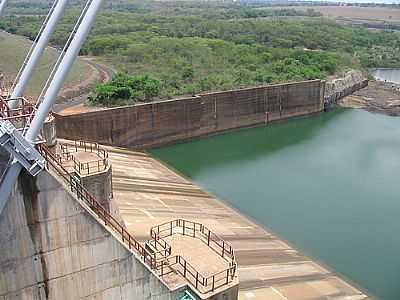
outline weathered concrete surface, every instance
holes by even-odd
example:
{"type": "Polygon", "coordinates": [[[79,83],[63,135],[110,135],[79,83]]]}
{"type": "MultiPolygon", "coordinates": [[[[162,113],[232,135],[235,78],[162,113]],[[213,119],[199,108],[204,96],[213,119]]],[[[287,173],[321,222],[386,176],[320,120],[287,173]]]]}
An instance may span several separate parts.
{"type": "Polygon", "coordinates": [[[288,300],[324,299],[349,300],[371,299],[358,289],[348,284],[334,273],[299,252],[284,241],[269,231],[264,229],[216,199],[188,181],[167,168],[147,154],[118,148],[106,147],[110,155],[110,160],[113,165],[114,195],[128,229],[132,234],[145,240],[151,227],[158,224],[172,220],[178,217],[202,223],[224,239],[234,247],[237,261],[239,266],[240,294],[240,300],[263,300],[267,299],[288,300]]]}
{"type": "Polygon", "coordinates": [[[53,176],[43,171],[35,180],[23,174],[13,191],[11,198],[0,217],[0,300],[33,299],[70,300],[83,299],[125,300],[139,299],[174,300],[180,290],[170,291],[142,262],[138,257],[130,252],[82,203],[72,196],[53,176]]]}
{"type": "Polygon", "coordinates": [[[374,112],[385,114],[393,116],[400,116],[400,85],[394,84],[394,83],[375,81],[371,81],[368,86],[354,93],[353,95],[343,98],[339,103],[342,107],[361,108],[365,109],[369,111],[374,112]]]}
{"type": "Polygon", "coordinates": [[[326,82],[325,86],[324,101],[324,105],[326,109],[328,109],[336,105],[343,98],[367,86],[368,85],[368,81],[362,73],[361,71],[353,70],[346,72],[343,77],[330,80],[326,82]]]}
{"type": "Polygon", "coordinates": [[[323,103],[324,83],[319,80],[275,85],[205,94],[185,99],[179,99],[149,103],[78,114],[66,115],[56,115],[57,133],[59,137],[76,140],[81,139],[116,146],[126,146],[138,148],[150,147],[206,135],[215,134],[221,132],[238,128],[254,126],[280,120],[316,113],[323,110],[323,103]]]}

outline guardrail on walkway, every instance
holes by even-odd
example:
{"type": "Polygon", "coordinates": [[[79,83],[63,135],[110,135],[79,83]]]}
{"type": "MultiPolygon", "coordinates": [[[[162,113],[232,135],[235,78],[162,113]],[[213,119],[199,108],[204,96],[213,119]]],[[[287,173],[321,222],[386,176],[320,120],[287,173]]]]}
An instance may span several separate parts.
{"type": "Polygon", "coordinates": [[[50,151],[45,144],[38,145],[38,150],[46,160],[46,165],[47,169],[53,168],[52,169],[65,180],[72,192],[76,195],[78,199],[83,200],[102,221],[115,232],[118,234],[122,241],[127,245],[129,249],[135,251],[139,254],[146,264],[153,269],[157,269],[155,257],[151,254],[131,235],[127,231],[105,208],[80,184],[79,180],[69,173],[62,165],[57,157],[50,151]]]}
{"type": "MultiPolygon", "coordinates": [[[[197,289],[204,293],[212,292],[217,288],[230,283],[235,278],[237,267],[233,248],[221,238],[202,224],[181,219],[177,219],[151,228],[150,233],[154,243],[166,237],[176,234],[198,238],[229,263],[229,267],[227,269],[207,277],[205,277],[195,270],[196,269],[180,256],[167,257],[166,260],[170,266],[184,277],[197,289]]],[[[165,270],[161,269],[161,274],[163,274],[165,270]]],[[[163,264],[161,264],[161,268],[163,268],[163,264]]]]}
{"type": "Polygon", "coordinates": [[[205,226],[203,224],[190,221],[182,219],[179,219],[164,223],[160,225],[152,227],[150,233],[153,240],[158,240],[176,234],[180,234],[189,236],[200,239],[205,243],[213,250],[232,265],[236,265],[233,247],[227,243],[221,238],[205,226]]]}
{"type": "MultiPolygon", "coordinates": [[[[171,256],[171,247],[158,236],[156,246],[165,248],[153,253],[152,253],[143,246],[110,214],[103,207],[80,183],[78,179],[68,172],[61,163],[59,158],[54,155],[45,144],[37,145],[39,151],[46,160],[46,168],[53,170],[64,179],[71,191],[75,194],[77,198],[85,202],[103,223],[115,232],[126,246],[132,251],[138,253],[143,261],[153,270],[162,277],[173,272],[179,273],[199,292],[203,294],[213,292],[218,288],[228,284],[235,278],[236,272],[236,263],[227,269],[208,277],[202,275],[181,256],[171,256]],[[158,259],[158,253],[164,253],[164,258],[161,260],[158,259]]],[[[231,250],[223,250],[223,253],[231,253],[234,258],[232,247],[231,250]]],[[[190,222],[194,225],[199,223],[190,222]]],[[[182,223],[178,222],[177,226],[182,223]]]]}
{"type": "Polygon", "coordinates": [[[107,169],[108,165],[108,152],[100,147],[97,143],[92,143],[80,140],[78,141],[74,141],[74,145],[66,144],[61,144],[61,154],[62,158],[66,161],[72,161],[74,165],[74,169],[78,174],[83,175],[87,175],[95,173],[101,172],[107,169]],[[74,156],[74,153],[78,152],[82,151],[95,154],[100,158],[89,161],[82,162],[74,156]]]}
{"type": "Polygon", "coordinates": [[[22,121],[26,122],[30,119],[32,114],[35,110],[34,106],[27,100],[25,98],[21,97],[13,99],[0,96],[0,118],[3,120],[18,121],[22,121]],[[9,102],[13,102],[17,103],[15,108],[10,108],[9,102]]]}

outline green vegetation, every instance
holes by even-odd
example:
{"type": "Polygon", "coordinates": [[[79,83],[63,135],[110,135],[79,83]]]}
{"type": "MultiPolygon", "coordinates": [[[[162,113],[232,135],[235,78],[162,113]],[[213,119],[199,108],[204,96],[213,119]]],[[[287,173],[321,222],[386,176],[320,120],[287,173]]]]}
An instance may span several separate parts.
{"type": "Polygon", "coordinates": [[[96,105],[100,105],[127,104],[139,101],[149,101],[160,94],[160,83],[158,80],[147,75],[130,76],[123,73],[117,73],[111,81],[105,84],[102,84],[97,87],[95,95],[89,97],[90,102],[96,105]]]}
{"type": "MultiPolygon", "coordinates": [[[[98,87],[91,101],[96,104],[115,105],[137,101],[149,101],[152,97],[167,98],[213,90],[221,90],[265,84],[318,78],[322,79],[349,68],[390,67],[400,67],[400,34],[395,32],[377,32],[343,26],[321,18],[319,14],[311,9],[304,11],[293,9],[270,9],[217,2],[137,2],[119,1],[109,3],[99,18],[89,39],[82,50],[82,54],[96,56],[98,60],[112,66],[126,75],[119,74],[111,83],[98,87]],[[155,93],[147,93],[143,86],[130,85],[137,81],[151,81],[157,88],[155,93]]],[[[0,21],[0,28],[31,38],[35,36],[43,17],[33,16],[11,16],[0,21]]],[[[66,39],[67,33],[79,13],[75,6],[67,14],[53,37],[52,43],[60,47],[66,39]]]]}
{"type": "MultiPolygon", "coordinates": [[[[23,37],[12,35],[2,32],[0,32],[0,73],[5,74],[6,81],[12,81],[15,77],[31,45],[30,41],[23,37]]],[[[52,67],[56,60],[58,55],[56,51],[50,48],[51,49],[47,49],[28,86],[26,96],[31,97],[37,97],[40,93],[52,67]]],[[[80,60],[77,60],[74,65],[66,82],[66,86],[71,87],[84,80],[88,77],[91,72],[91,68],[85,63],[80,60]]]]}

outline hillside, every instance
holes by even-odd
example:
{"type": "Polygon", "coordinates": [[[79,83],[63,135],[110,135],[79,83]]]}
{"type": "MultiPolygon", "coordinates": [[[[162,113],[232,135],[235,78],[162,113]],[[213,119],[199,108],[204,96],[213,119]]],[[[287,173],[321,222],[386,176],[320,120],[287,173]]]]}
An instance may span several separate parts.
{"type": "MultiPolygon", "coordinates": [[[[32,42],[23,37],[9,34],[2,31],[0,31],[0,72],[3,73],[8,81],[12,81],[15,77],[19,69],[22,64],[32,42]]],[[[48,48],[45,53],[29,85],[26,95],[29,97],[34,97],[39,95],[43,85],[53,65],[57,58],[58,54],[56,50],[52,48],[48,48]]],[[[93,71],[91,67],[79,59],[75,64],[69,77],[66,82],[65,87],[71,87],[79,83],[91,75],[93,71]]]]}
{"type": "MultiPolygon", "coordinates": [[[[94,56],[98,62],[104,63],[116,70],[129,74],[117,77],[111,83],[98,87],[91,103],[99,105],[120,105],[140,101],[148,101],[217,90],[224,90],[282,82],[329,78],[340,74],[347,69],[365,69],[373,67],[400,67],[400,33],[387,31],[375,31],[336,24],[334,20],[320,16],[322,12],[312,8],[292,7],[265,9],[256,6],[217,2],[173,1],[169,2],[149,1],[143,2],[122,0],[107,2],[80,54],[94,56]]],[[[0,21],[0,29],[34,38],[42,20],[39,16],[12,16],[0,21]]],[[[78,7],[72,5],[59,25],[50,43],[59,47],[63,44],[78,13],[78,7]]]]}

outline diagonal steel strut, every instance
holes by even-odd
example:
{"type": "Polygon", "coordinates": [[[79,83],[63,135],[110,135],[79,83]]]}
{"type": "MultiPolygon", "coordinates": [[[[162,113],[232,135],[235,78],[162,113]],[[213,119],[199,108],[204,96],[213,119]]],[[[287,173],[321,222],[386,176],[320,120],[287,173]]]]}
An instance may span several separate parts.
{"type": "Polygon", "coordinates": [[[0,14],[1,16],[6,6],[7,2],[7,0],[0,0],[0,14]]]}
{"type": "MultiPolygon", "coordinates": [[[[63,84],[87,36],[95,21],[97,15],[104,0],[89,0],[90,4],[68,48],[65,53],[63,58],[43,98],[43,101],[40,105],[26,134],[25,138],[29,143],[33,144],[36,139],[43,124],[50,111],[63,84]]],[[[10,195],[11,191],[14,186],[22,167],[18,161],[14,160],[10,165],[3,177],[0,183],[0,215],[10,195]]]]}
{"type": "MultiPolygon", "coordinates": [[[[56,0],[52,6],[26,58],[15,80],[11,96],[12,100],[23,96],[23,94],[31,78],[35,69],[38,64],[55,29],[58,22],[62,17],[66,7],[68,0],[56,0]]],[[[17,101],[10,101],[10,108],[14,109],[17,104],[17,101]]]]}

